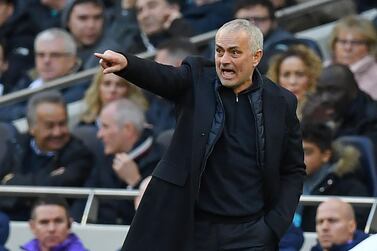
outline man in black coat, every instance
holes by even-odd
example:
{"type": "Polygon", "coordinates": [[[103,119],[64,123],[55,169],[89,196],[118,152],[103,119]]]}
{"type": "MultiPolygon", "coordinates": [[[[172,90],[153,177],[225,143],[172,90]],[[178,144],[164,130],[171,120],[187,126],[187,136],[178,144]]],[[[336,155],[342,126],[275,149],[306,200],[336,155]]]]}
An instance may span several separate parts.
{"type": "Polygon", "coordinates": [[[185,250],[255,250],[259,248],[266,250],[276,250],[280,238],[289,227],[301,193],[305,169],[299,123],[296,114],[296,100],[292,94],[260,75],[255,69],[262,57],[263,36],[259,29],[245,20],[233,20],[220,28],[216,36],[215,64],[202,58],[187,58],[179,68],[162,65],[130,55],[124,56],[109,50],[103,54],[95,53],[106,73],[115,72],[119,75],[146,89],[175,102],[177,109],[177,126],[170,145],[161,161],[154,171],[152,179],[144,195],[127,236],[122,250],[185,250]]]}
{"type": "MultiPolygon", "coordinates": [[[[7,155],[9,159],[0,164],[0,181],[2,185],[52,186],[61,186],[78,187],[82,186],[87,176],[90,172],[92,161],[92,156],[90,152],[81,141],[73,137],[69,132],[68,125],[66,105],[61,94],[55,91],[51,91],[37,94],[30,99],[27,110],[27,118],[29,126],[29,132],[20,136],[18,142],[13,144],[8,144],[7,155]]],[[[14,198],[0,199],[0,206],[10,215],[13,220],[27,220],[29,217],[30,201],[14,198]]]]}

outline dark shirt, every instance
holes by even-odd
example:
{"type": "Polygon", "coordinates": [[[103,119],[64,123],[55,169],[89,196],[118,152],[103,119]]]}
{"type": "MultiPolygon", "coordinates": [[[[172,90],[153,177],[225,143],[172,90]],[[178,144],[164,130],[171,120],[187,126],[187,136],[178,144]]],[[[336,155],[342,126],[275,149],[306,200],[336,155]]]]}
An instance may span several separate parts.
{"type": "Polygon", "coordinates": [[[240,94],[237,97],[232,90],[228,88],[220,88],[220,93],[225,115],[225,122],[220,136],[208,160],[202,179],[198,204],[198,209],[218,215],[231,216],[249,216],[257,214],[262,210],[263,206],[262,174],[257,164],[256,126],[254,116],[248,96],[248,92],[240,94]]]}

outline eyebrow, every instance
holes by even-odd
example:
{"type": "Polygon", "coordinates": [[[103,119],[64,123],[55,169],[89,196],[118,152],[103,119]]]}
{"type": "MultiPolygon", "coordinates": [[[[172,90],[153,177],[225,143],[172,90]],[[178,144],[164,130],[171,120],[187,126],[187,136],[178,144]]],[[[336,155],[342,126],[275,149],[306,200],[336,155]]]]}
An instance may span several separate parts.
{"type": "MultiPolygon", "coordinates": [[[[232,47],[228,47],[227,50],[237,49],[240,47],[238,46],[230,46],[232,47]]],[[[216,47],[218,47],[222,49],[225,49],[223,47],[217,44],[216,43],[216,47]]]]}

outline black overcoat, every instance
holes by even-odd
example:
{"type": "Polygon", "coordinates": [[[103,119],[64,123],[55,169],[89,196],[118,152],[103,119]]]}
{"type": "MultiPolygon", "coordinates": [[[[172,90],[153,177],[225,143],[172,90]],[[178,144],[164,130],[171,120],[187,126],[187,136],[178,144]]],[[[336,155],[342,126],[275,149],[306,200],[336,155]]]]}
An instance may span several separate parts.
{"type": "MultiPolygon", "coordinates": [[[[131,226],[122,249],[124,251],[193,251],[194,208],[198,193],[201,168],[212,123],[215,115],[216,101],[214,84],[217,77],[213,62],[197,57],[189,57],[183,62],[182,66],[177,68],[158,64],[152,61],[141,59],[131,55],[126,55],[128,62],[128,67],[117,73],[131,82],[156,94],[175,102],[177,111],[177,125],[170,146],[162,159],[154,171],[152,180],[145,193],[131,226]]],[[[279,239],[289,227],[301,193],[305,169],[299,123],[296,114],[297,101],[294,95],[265,78],[259,75],[262,80],[262,106],[264,119],[262,132],[265,142],[263,171],[265,215],[263,219],[279,239]]]]}

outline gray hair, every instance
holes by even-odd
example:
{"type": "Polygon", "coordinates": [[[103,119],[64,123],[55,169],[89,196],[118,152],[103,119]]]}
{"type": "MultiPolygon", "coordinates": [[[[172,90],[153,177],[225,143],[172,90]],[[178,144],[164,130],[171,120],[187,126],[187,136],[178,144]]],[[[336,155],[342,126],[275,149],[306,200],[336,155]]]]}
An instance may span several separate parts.
{"type": "Polygon", "coordinates": [[[221,27],[217,30],[216,37],[217,37],[220,32],[224,31],[232,33],[233,32],[243,31],[247,33],[249,36],[249,42],[251,50],[254,54],[257,50],[263,50],[263,35],[259,28],[247,20],[241,19],[236,19],[226,23],[221,27]]]}
{"type": "Polygon", "coordinates": [[[67,111],[66,103],[62,95],[57,91],[46,91],[33,95],[30,99],[27,106],[27,115],[26,113],[27,121],[30,129],[35,124],[36,120],[36,110],[38,106],[39,105],[43,103],[50,103],[60,105],[67,111]]]}
{"type": "Polygon", "coordinates": [[[116,117],[115,119],[118,125],[118,127],[123,127],[125,124],[130,123],[135,126],[138,131],[142,132],[145,126],[145,116],[142,108],[130,100],[129,99],[121,98],[123,99],[116,100],[110,103],[109,105],[114,105],[116,113],[116,117]]]}
{"type": "Polygon", "coordinates": [[[62,39],[64,42],[64,51],[72,55],[76,55],[77,53],[77,45],[73,37],[66,31],[62,29],[58,28],[51,28],[44,30],[37,35],[34,41],[34,48],[36,51],[37,44],[42,41],[51,41],[51,42],[57,39],[62,39]]]}

